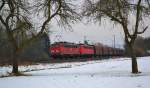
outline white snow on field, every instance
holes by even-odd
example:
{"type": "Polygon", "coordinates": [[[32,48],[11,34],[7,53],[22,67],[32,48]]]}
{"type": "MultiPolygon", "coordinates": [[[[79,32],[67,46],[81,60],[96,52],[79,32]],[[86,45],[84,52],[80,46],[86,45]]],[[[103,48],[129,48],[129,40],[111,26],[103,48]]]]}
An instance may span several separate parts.
{"type": "MultiPolygon", "coordinates": [[[[52,64],[48,64],[42,65],[44,64],[35,65],[26,67],[22,66],[20,68],[21,71],[28,71],[34,69],[42,69],[38,71],[34,71],[26,72],[24,73],[30,75],[28,76],[8,77],[0,78],[0,88],[150,88],[150,57],[142,57],[138,59],[139,70],[143,73],[135,75],[131,73],[131,60],[127,58],[114,59],[98,61],[79,62],[71,63],[62,63],[52,64]]],[[[1,74],[5,75],[6,73],[11,71],[11,67],[0,67],[0,74],[1,74]]]]}

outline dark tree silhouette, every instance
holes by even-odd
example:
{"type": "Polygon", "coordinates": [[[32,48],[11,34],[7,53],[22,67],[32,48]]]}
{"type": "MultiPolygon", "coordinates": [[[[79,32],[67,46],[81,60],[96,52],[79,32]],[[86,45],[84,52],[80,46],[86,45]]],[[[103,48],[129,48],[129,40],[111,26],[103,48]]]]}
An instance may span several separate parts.
{"type": "Polygon", "coordinates": [[[132,73],[139,73],[138,68],[136,57],[133,48],[134,44],[136,39],[138,35],[144,33],[148,28],[148,26],[145,26],[142,30],[142,22],[148,17],[150,13],[150,9],[149,0],[96,0],[98,1],[90,0],[85,0],[85,2],[83,6],[83,16],[89,17],[97,21],[101,21],[101,17],[110,18],[110,20],[122,26],[122,30],[124,33],[125,43],[129,49],[128,53],[129,51],[130,56],[132,59],[132,73]],[[132,21],[131,18],[134,18],[135,22],[130,22],[132,21]]]}
{"type": "Polygon", "coordinates": [[[63,0],[36,0],[35,5],[33,6],[29,5],[34,3],[31,2],[31,0],[1,0],[0,3],[0,21],[6,30],[6,33],[8,37],[10,44],[13,46],[12,51],[13,49],[12,60],[12,65],[13,67],[12,72],[15,76],[16,75],[19,73],[18,68],[18,56],[23,50],[26,47],[35,40],[42,36],[46,31],[48,29],[49,23],[51,23],[53,18],[59,18],[59,24],[63,24],[61,25],[63,26],[67,24],[68,25],[73,22],[77,20],[79,17],[80,16],[76,13],[74,8],[72,8],[73,6],[71,3],[71,1],[63,0]],[[34,28],[31,22],[28,18],[29,15],[31,15],[30,11],[31,9],[35,9],[37,12],[44,13],[44,20],[42,25],[40,31],[36,29],[33,31],[34,28]],[[35,30],[36,30],[36,34],[35,31],[35,30]]]}

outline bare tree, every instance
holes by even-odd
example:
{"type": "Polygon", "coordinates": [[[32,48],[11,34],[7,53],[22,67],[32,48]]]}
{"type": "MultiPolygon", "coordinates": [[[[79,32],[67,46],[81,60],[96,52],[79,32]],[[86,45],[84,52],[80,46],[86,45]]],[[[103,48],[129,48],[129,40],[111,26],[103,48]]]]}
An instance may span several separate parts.
{"type": "Polygon", "coordinates": [[[52,23],[52,19],[55,18],[59,19],[59,23],[63,26],[66,24],[68,25],[72,22],[76,21],[79,17],[79,16],[75,11],[75,9],[73,9],[73,5],[70,3],[69,2],[71,1],[65,0],[36,0],[37,4],[31,7],[27,5],[31,3],[32,0],[26,0],[26,3],[25,0],[1,0],[0,3],[0,21],[3,25],[5,27],[8,38],[10,42],[13,47],[12,62],[13,60],[12,66],[13,64],[12,74],[13,72],[15,76],[16,75],[19,73],[18,68],[18,56],[23,50],[26,47],[34,40],[41,36],[45,32],[49,25],[48,25],[51,21],[52,23]],[[28,17],[29,13],[31,16],[30,9],[34,9],[38,12],[40,13],[44,13],[45,18],[42,19],[45,19],[41,27],[40,31],[36,31],[39,33],[34,34],[32,30],[33,28],[32,24],[29,20],[28,17]],[[23,37],[22,33],[23,33],[27,36],[29,36],[25,39],[20,39],[20,37],[23,37]],[[28,34],[32,34],[32,36],[30,35],[28,34]],[[30,32],[32,33],[29,33],[30,32]]]}
{"type": "Polygon", "coordinates": [[[44,18],[44,22],[42,22],[41,29],[40,28],[41,32],[40,33],[44,32],[51,23],[53,20],[54,19],[57,21],[58,25],[62,27],[63,26],[71,27],[70,23],[75,23],[73,22],[78,21],[80,20],[80,16],[77,12],[75,8],[75,6],[71,0],[38,0],[40,1],[34,0],[36,1],[34,5],[32,6],[36,8],[34,8],[34,12],[36,12],[36,13],[39,17],[41,12],[44,18]]]}
{"type": "Polygon", "coordinates": [[[26,17],[19,13],[19,10],[25,11],[26,13],[24,5],[22,0],[3,0],[1,1],[0,12],[0,21],[3,25],[5,27],[6,33],[10,42],[13,47],[12,49],[13,49],[12,59],[13,63],[12,62],[13,68],[12,72],[18,74],[18,61],[17,56],[19,55],[20,49],[17,37],[19,38],[18,33],[19,32],[23,30],[24,28],[25,30],[30,28],[31,27],[31,23],[29,21],[26,17]]]}
{"type": "Polygon", "coordinates": [[[148,26],[146,26],[141,30],[142,26],[143,28],[143,23],[146,17],[147,18],[149,16],[150,12],[150,7],[149,0],[86,0],[83,6],[84,6],[83,11],[83,15],[91,18],[97,21],[101,21],[102,16],[103,17],[110,18],[110,20],[122,26],[122,27],[124,34],[125,42],[126,44],[129,48],[130,57],[132,58],[132,73],[139,73],[138,68],[137,62],[135,54],[133,50],[134,42],[138,35],[144,33],[148,28],[148,26]],[[131,18],[134,18],[135,22],[131,22],[131,18]]]}

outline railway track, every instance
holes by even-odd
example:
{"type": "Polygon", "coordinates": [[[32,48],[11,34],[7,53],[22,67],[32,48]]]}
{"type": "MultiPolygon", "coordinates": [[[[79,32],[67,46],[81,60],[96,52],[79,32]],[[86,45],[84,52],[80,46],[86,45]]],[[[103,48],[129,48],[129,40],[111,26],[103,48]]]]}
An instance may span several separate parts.
{"type": "MultiPolygon", "coordinates": [[[[57,63],[72,62],[82,62],[94,60],[100,60],[112,58],[117,58],[115,57],[100,57],[102,58],[98,57],[92,57],[86,58],[88,57],[84,58],[83,57],[81,58],[82,57],[74,58],[52,58],[52,57],[48,59],[39,58],[37,59],[30,59],[32,58],[28,59],[20,59],[19,61],[19,65],[30,65],[40,63],[57,63]]],[[[0,65],[2,66],[7,65],[11,65],[11,61],[9,60],[5,61],[0,61],[0,65]]]]}

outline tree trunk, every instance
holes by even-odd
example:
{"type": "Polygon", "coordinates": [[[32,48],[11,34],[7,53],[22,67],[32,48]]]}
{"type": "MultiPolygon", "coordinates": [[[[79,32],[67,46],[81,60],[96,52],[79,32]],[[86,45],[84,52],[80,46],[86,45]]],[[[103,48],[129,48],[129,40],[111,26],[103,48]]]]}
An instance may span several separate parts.
{"type": "Polygon", "coordinates": [[[129,48],[130,52],[129,50],[130,54],[128,55],[130,55],[132,62],[132,73],[136,73],[135,74],[140,72],[138,70],[137,59],[133,49],[133,45],[131,44],[129,44],[129,48]]]}
{"type": "Polygon", "coordinates": [[[12,64],[13,66],[12,73],[17,75],[19,73],[18,68],[18,60],[16,52],[12,55],[12,64]]]}
{"type": "Polygon", "coordinates": [[[135,56],[132,56],[132,73],[139,73],[138,69],[137,60],[135,56]]]}

